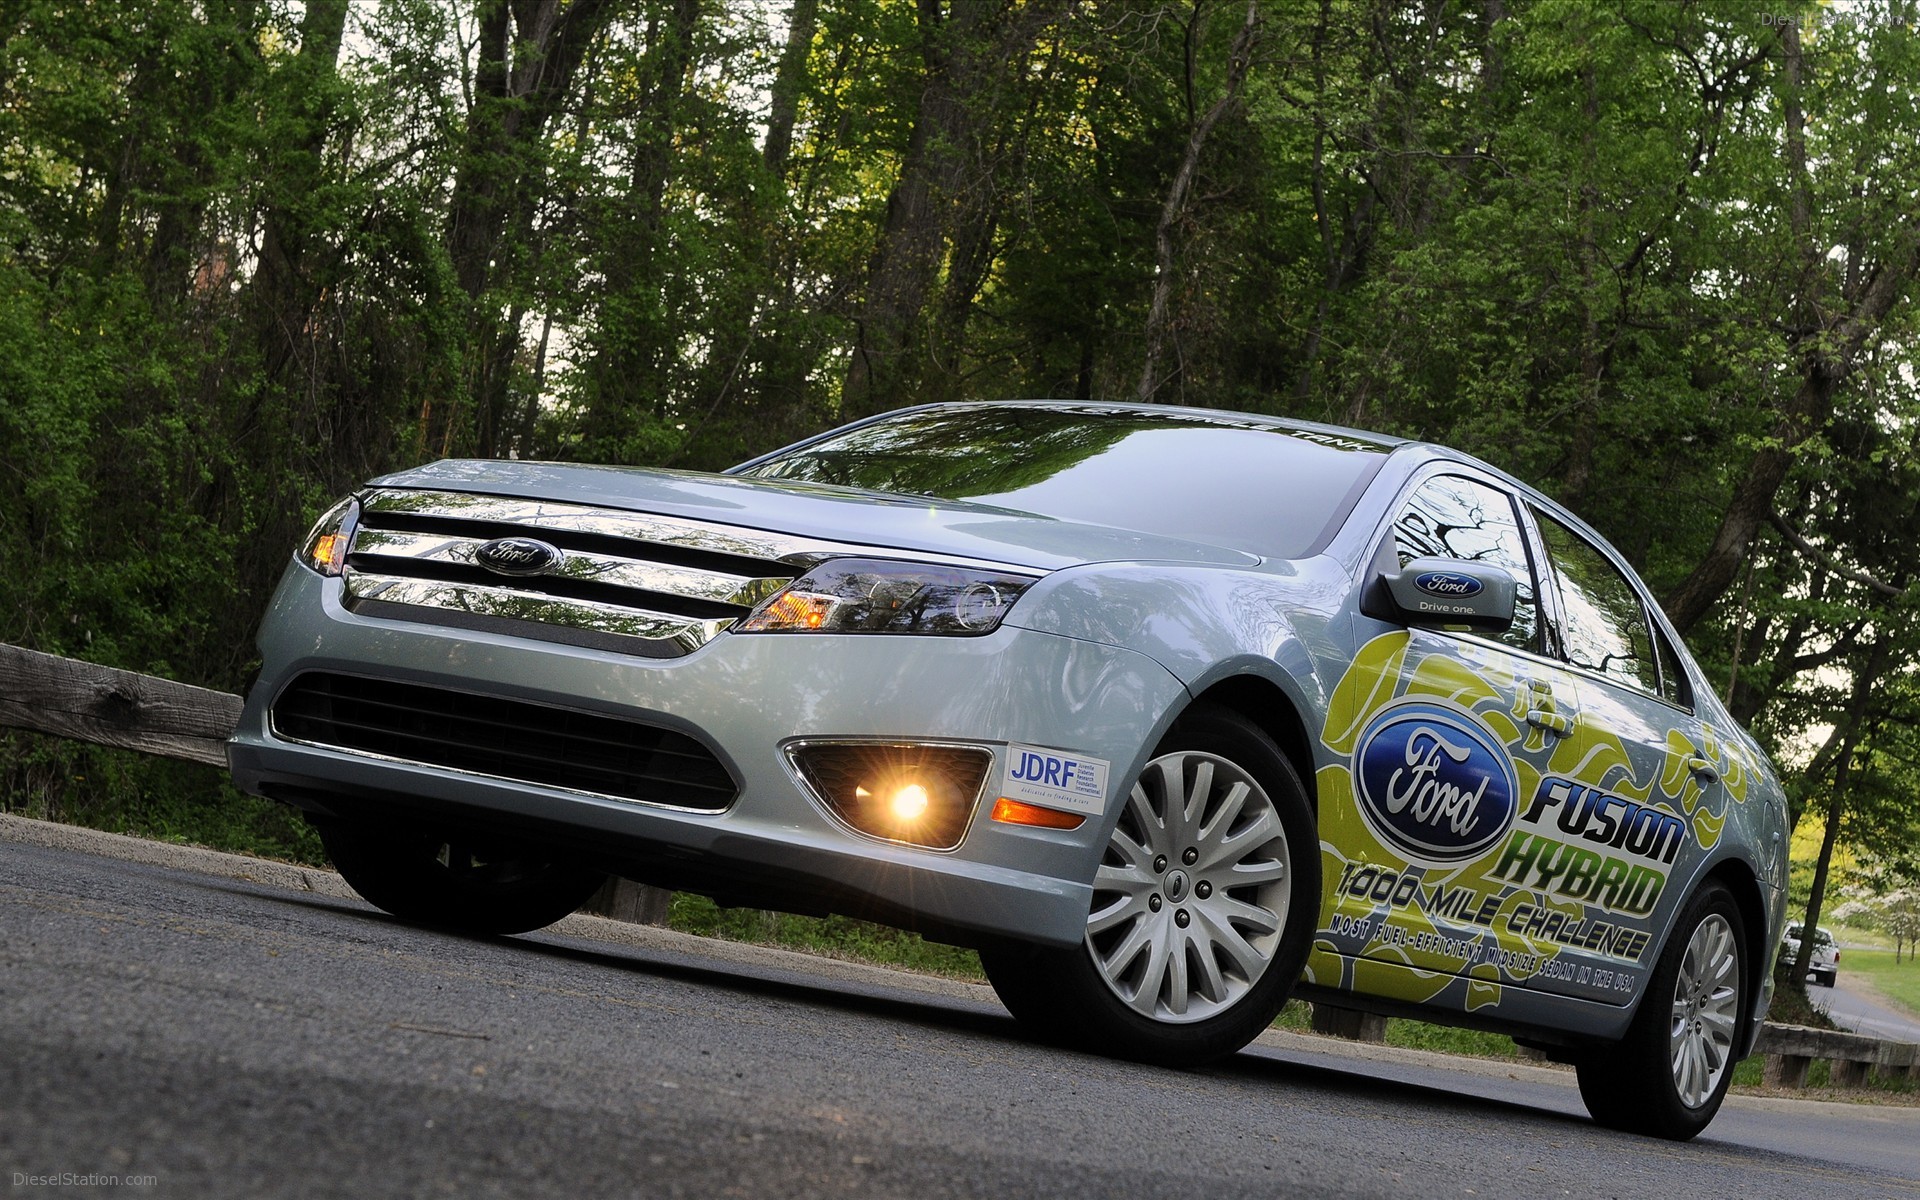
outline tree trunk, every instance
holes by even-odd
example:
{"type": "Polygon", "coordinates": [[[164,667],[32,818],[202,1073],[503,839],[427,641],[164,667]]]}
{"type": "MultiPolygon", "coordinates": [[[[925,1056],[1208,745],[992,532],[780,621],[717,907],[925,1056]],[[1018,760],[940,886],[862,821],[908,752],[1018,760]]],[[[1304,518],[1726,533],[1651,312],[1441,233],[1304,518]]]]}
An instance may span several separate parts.
{"type": "MultiPolygon", "coordinates": [[[[1188,198],[1201,153],[1215,125],[1237,99],[1251,64],[1252,50],[1260,22],[1256,0],[1249,0],[1244,20],[1229,49],[1227,80],[1220,96],[1190,128],[1183,156],[1165,197],[1155,232],[1155,276],[1144,335],[1145,358],[1135,397],[1138,402],[1152,402],[1171,377],[1163,373],[1160,366],[1171,324],[1171,305],[1177,272],[1174,249],[1174,230],[1186,213],[1188,198]]],[[[1200,23],[1203,0],[1195,0],[1194,23],[1200,23]]]]}
{"type": "MultiPolygon", "coordinates": [[[[1856,663],[1849,705],[1835,731],[1838,740],[1837,753],[1829,758],[1825,751],[1816,755],[1805,776],[1811,783],[1817,772],[1824,773],[1823,758],[1832,763],[1832,779],[1827,803],[1821,848],[1809,897],[1800,946],[1789,980],[1802,984],[1809,967],[1830,870],[1832,855],[1845,812],[1855,749],[1866,738],[1869,704],[1891,657],[1891,643],[1884,638],[1869,648],[1863,663],[1856,663]]],[[[1836,744],[1830,738],[1828,748],[1836,744]]]]}
{"type": "Polygon", "coordinates": [[[770,90],[768,127],[763,150],[763,160],[773,177],[784,180],[791,149],[793,130],[797,115],[799,97],[806,75],[806,68],[816,31],[819,0],[794,0],[789,9],[787,37],[776,76],[770,90]]]}
{"type": "MultiPolygon", "coordinates": [[[[916,0],[926,78],[910,139],[866,276],[865,293],[857,312],[856,342],[842,390],[842,417],[852,418],[891,406],[920,374],[918,359],[928,349],[920,327],[955,233],[962,193],[992,194],[994,169],[981,148],[983,135],[1001,115],[1000,95],[1016,83],[1040,34],[1063,7],[1056,0],[1024,5],[984,0],[956,0],[944,11],[941,0],[916,0]]],[[[975,248],[990,246],[992,219],[982,214],[971,223],[974,234],[986,230],[984,244],[975,237],[975,248]]],[[[982,263],[960,261],[963,276],[972,271],[977,289],[982,263]]],[[[963,245],[960,258],[973,251],[963,245]]]]}
{"type": "Polygon", "coordinates": [[[277,147],[272,169],[274,192],[263,215],[259,260],[250,290],[268,384],[283,382],[289,366],[302,357],[303,345],[309,343],[313,314],[323,285],[315,280],[309,256],[318,230],[307,205],[324,178],[322,157],[336,105],[331,83],[336,74],[349,0],[309,0],[300,24],[300,51],[284,70],[294,81],[292,101],[298,112],[294,135],[277,147]]]}
{"type": "Polygon", "coordinates": [[[626,189],[616,206],[618,228],[608,231],[602,261],[606,297],[621,314],[591,362],[595,400],[585,423],[586,449],[597,458],[624,459],[629,455],[622,438],[642,412],[665,416],[666,388],[679,331],[669,328],[658,303],[663,272],[663,243],[666,236],[666,197],[675,172],[674,147],[694,59],[694,41],[702,0],[670,0],[648,23],[645,52],[637,68],[642,98],[626,189]]]}
{"type": "Polygon", "coordinates": [[[1872,272],[1853,272],[1836,288],[1827,270],[1830,235],[1813,227],[1814,202],[1807,166],[1804,61],[1797,22],[1781,22],[1778,27],[1783,57],[1784,148],[1790,187],[1788,219],[1803,266],[1788,341],[1798,357],[1799,381],[1791,400],[1783,406],[1766,444],[1754,454],[1735,489],[1707,551],[1688,577],[1662,603],[1680,634],[1688,634],[1732,585],[1760,527],[1772,514],[1775,494],[1796,463],[1805,440],[1833,413],[1834,398],[1868,343],[1920,272],[1920,225],[1910,219],[1898,229],[1888,252],[1872,272]]]}
{"type": "MultiPolygon", "coordinates": [[[[487,294],[519,269],[525,243],[530,239],[545,169],[543,149],[547,124],[566,102],[579,66],[612,11],[608,0],[481,0],[477,16],[480,39],[464,143],[450,201],[446,240],[456,279],[469,300],[467,391],[478,409],[475,440],[482,454],[499,452],[504,431],[511,368],[518,352],[521,335],[487,294]]],[[[458,395],[443,397],[439,408],[422,408],[421,431],[429,452],[450,453],[459,431],[458,395]]]]}
{"type": "Polygon", "coordinates": [[[949,220],[948,205],[962,178],[964,146],[974,133],[968,106],[978,85],[979,52],[974,49],[988,20],[997,15],[998,5],[979,0],[959,0],[950,15],[942,10],[941,0],[918,0],[917,9],[926,80],[897,183],[888,197],[885,218],[870,265],[854,349],[843,390],[843,417],[857,417],[890,406],[901,378],[909,373],[905,360],[917,343],[912,328],[924,309],[939,268],[949,220]]]}
{"type": "Polygon", "coordinates": [[[1833,852],[1844,811],[1844,791],[1850,774],[1851,750],[1850,745],[1839,762],[1825,817],[1826,822],[1797,954],[1790,969],[1790,982],[1802,985],[1809,970],[1820,920],[1833,852]]]}

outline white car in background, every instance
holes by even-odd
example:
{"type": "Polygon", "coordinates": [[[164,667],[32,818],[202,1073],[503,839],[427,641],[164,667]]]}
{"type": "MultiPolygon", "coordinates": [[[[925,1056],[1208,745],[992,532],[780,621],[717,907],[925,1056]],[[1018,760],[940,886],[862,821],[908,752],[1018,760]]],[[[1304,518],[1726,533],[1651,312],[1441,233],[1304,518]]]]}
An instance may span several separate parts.
{"type": "MultiPolygon", "coordinates": [[[[1823,927],[1816,927],[1813,949],[1808,970],[1820,986],[1833,987],[1837,977],[1837,966],[1840,956],[1839,948],[1830,931],[1823,927]]],[[[1788,925],[1782,940],[1781,961],[1788,964],[1799,955],[1803,924],[1796,922],[1788,925]]]]}

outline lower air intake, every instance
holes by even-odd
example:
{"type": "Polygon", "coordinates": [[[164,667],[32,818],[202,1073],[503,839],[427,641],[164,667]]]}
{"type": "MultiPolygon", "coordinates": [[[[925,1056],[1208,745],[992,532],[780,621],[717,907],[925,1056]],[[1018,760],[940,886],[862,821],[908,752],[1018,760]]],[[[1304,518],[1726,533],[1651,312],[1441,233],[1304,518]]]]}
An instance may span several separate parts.
{"type": "Polygon", "coordinates": [[[437,687],[326,673],[305,673],[276,699],[270,716],[276,733],[286,738],[479,775],[568,789],[626,800],[700,811],[723,811],[733,803],[737,787],[726,769],[706,746],[683,734],[638,722],[520,700],[474,694],[437,687]]]}

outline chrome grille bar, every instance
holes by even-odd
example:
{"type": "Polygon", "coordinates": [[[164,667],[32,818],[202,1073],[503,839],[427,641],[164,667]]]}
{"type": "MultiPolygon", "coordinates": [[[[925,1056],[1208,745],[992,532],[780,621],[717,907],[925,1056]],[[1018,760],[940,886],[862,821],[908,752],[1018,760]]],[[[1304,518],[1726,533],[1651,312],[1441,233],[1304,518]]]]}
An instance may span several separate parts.
{"type": "Polygon", "coordinates": [[[826,547],[797,539],[676,518],[551,502],[453,493],[382,490],[365,496],[345,571],[347,606],[363,614],[442,623],[663,657],[681,656],[699,648],[797,576],[826,547]],[[505,536],[537,538],[555,548],[559,558],[549,570],[533,575],[503,575],[484,566],[478,551],[505,536]]]}

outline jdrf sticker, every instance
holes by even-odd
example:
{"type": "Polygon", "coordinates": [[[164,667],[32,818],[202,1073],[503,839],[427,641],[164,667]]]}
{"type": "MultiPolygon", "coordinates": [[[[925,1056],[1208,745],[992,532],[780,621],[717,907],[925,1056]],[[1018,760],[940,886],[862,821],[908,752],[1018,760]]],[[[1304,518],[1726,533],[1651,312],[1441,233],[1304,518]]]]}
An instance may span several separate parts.
{"type": "Polygon", "coordinates": [[[1011,799],[1043,807],[1096,816],[1102,814],[1106,804],[1109,763],[1105,760],[1069,754],[1057,750],[1011,743],[1007,751],[1000,794],[1011,799]]]}

